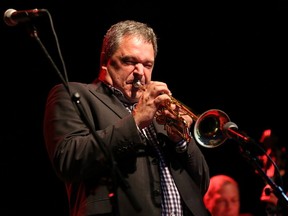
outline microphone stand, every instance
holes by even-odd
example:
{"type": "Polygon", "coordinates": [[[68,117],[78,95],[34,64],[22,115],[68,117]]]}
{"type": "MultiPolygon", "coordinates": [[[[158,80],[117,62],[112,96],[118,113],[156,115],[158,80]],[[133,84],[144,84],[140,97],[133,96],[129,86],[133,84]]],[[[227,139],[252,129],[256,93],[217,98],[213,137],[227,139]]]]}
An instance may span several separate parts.
{"type": "MultiPolygon", "coordinates": [[[[108,162],[110,166],[111,176],[111,185],[108,184],[109,196],[111,203],[112,207],[113,215],[118,216],[120,215],[119,210],[117,198],[117,185],[119,185],[128,198],[134,209],[138,212],[142,211],[141,207],[134,195],[129,184],[126,180],[122,175],[118,167],[116,162],[113,157],[112,153],[108,150],[98,134],[97,134],[85,112],[80,101],[80,94],[77,92],[72,95],[71,100],[76,106],[80,114],[81,119],[86,123],[104,155],[108,162]]],[[[63,63],[63,70],[64,68],[65,78],[62,74],[53,60],[45,47],[38,36],[38,34],[35,26],[33,24],[30,34],[31,37],[36,39],[36,40],[46,55],[52,65],[58,74],[61,80],[69,95],[71,96],[71,92],[69,87],[67,74],[66,71],[65,64],[63,63]]],[[[49,15],[52,27],[53,27],[52,19],[49,12],[47,11],[48,15],[49,15]]],[[[54,34],[57,40],[55,31],[54,34]]],[[[61,52],[59,51],[60,55],[61,56],[61,52]]],[[[63,59],[61,57],[62,63],[63,59]]],[[[58,48],[60,50],[59,45],[58,48]]]]}
{"type": "MultiPolygon", "coordinates": [[[[234,128],[224,127],[227,136],[237,141],[240,145],[241,150],[244,152],[245,157],[253,166],[257,171],[257,172],[262,178],[272,189],[274,194],[277,196],[278,200],[278,204],[280,204],[284,209],[288,208],[288,198],[281,186],[277,185],[264,171],[259,163],[258,157],[252,154],[250,150],[245,146],[249,145],[253,145],[259,148],[260,148],[260,145],[256,143],[253,139],[238,131],[237,132],[238,127],[233,123],[230,122],[225,124],[230,125],[235,125],[237,129],[234,128]]],[[[274,162],[273,165],[275,165],[274,162]]]]}

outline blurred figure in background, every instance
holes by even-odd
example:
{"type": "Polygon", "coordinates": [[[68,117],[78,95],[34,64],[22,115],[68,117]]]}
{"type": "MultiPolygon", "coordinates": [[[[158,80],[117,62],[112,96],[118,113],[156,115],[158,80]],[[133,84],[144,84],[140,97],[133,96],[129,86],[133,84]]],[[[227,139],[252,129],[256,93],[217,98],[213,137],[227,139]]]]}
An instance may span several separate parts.
{"type": "Polygon", "coordinates": [[[210,178],[210,184],[208,190],[205,195],[203,199],[207,209],[209,210],[212,216],[253,216],[253,214],[248,213],[240,214],[240,193],[238,184],[236,180],[229,176],[220,174],[214,176],[210,178]]]}
{"type": "MultiPolygon", "coordinates": [[[[273,134],[271,129],[267,129],[263,131],[263,132],[261,137],[259,141],[266,153],[267,154],[260,155],[259,158],[263,170],[267,176],[271,179],[279,186],[283,189],[287,195],[288,184],[287,173],[288,173],[287,160],[288,156],[286,148],[284,145],[280,145],[278,137],[273,134]],[[270,161],[268,155],[271,159],[270,161]],[[274,166],[273,161],[275,164],[274,166]]],[[[288,214],[286,205],[281,205],[278,202],[278,198],[273,191],[270,185],[266,184],[264,187],[260,199],[263,204],[265,211],[267,216],[287,216],[288,214]]]]}

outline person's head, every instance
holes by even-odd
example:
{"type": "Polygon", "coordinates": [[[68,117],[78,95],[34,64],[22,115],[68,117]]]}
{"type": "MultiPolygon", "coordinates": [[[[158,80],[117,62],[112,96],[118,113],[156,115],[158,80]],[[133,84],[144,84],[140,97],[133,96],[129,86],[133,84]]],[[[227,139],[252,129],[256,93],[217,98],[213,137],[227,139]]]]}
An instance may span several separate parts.
{"type": "Polygon", "coordinates": [[[100,72],[99,77],[100,79],[122,91],[125,97],[131,102],[137,102],[142,92],[138,90],[132,85],[136,80],[140,80],[142,85],[151,82],[152,71],[154,67],[155,60],[158,50],[157,41],[157,37],[153,29],[144,23],[131,20],[127,20],[125,21],[121,21],[111,26],[104,37],[102,47],[100,62],[100,72]]]}
{"type": "Polygon", "coordinates": [[[204,196],[203,200],[205,205],[210,212],[211,212],[212,216],[239,216],[240,212],[240,197],[238,183],[232,178],[226,175],[216,175],[212,177],[211,176],[210,183],[208,190],[204,196]]]}

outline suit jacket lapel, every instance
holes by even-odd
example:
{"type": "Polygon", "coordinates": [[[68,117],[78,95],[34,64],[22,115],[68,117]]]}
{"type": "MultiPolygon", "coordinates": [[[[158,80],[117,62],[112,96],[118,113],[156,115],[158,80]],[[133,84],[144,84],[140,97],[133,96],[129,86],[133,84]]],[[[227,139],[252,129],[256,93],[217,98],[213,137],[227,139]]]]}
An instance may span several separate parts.
{"type": "MultiPolygon", "coordinates": [[[[122,118],[127,115],[128,111],[129,112],[117,97],[113,94],[111,90],[105,86],[104,85],[102,82],[96,82],[92,84],[87,85],[90,92],[97,97],[102,103],[106,105],[108,109],[110,109],[117,115],[121,118],[122,118]]],[[[156,133],[166,134],[168,133],[164,130],[164,126],[157,123],[156,119],[154,117],[153,124],[155,125],[156,133]]]]}
{"type": "Polygon", "coordinates": [[[89,83],[88,88],[95,97],[97,97],[99,100],[100,101],[107,106],[107,108],[111,110],[117,115],[121,118],[128,115],[126,114],[129,113],[129,112],[121,102],[112,92],[109,88],[105,87],[103,83],[101,82],[97,82],[99,83],[90,84],[89,83]]]}

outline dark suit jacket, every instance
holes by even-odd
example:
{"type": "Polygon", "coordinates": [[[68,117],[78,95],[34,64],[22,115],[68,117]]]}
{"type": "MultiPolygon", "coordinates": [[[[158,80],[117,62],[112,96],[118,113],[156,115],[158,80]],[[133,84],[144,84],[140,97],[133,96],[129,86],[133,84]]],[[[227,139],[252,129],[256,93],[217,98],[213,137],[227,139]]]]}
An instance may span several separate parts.
{"type": "MultiPolygon", "coordinates": [[[[160,201],[161,193],[157,159],[152,149],[144,142],[139,134],[133,117],[108,87],[101,82],[96,82],[92,84],[71,83],[69,85],[72,98],[62,84],[52,88],[47,99],[44,122],[44,135],[48,153],[54,168],[58,175],[65,183],[69,200],[71,216],[84,216],[110,213],[114,215],[129,216],[139,215],[144,216],[160,216],[160,201]],[[138,212],[138,205],[142,209],[138,212]],[[109,194],[114,196],[109,199],[109,194]],[[107,155],[103,154],[103,148],[107,155]]],[[[159,139],[166,155],[169,159],[168,164],[184,203],[187,208],[188,215],[202,216],[209,215],[202,201],[202,197],[206,191],[209,183],[209,172],[207,164],[200,150],[192,138],[186,153],[176,153],[175,146],[168,138],[163,126],[154,121],[159,139]]]]}

